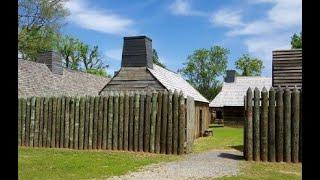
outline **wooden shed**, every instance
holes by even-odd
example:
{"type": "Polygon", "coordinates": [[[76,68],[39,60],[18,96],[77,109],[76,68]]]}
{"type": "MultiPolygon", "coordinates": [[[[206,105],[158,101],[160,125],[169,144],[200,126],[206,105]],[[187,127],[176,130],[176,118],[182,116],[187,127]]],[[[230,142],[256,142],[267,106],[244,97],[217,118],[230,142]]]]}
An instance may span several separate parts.
{"type": "Polygon", "coordinates": [[[117,71],[110,81],[105,86],[100,93],[102,95],[114,90],[135,91],[140,90],[144,91],[151,90],[161,91],[168,90],[175,91],[173,90],[182,91],[185,97],[190,96],[194,98],[195,102],[195,131],[194,133],[195,137],[203,136],[204,131],[209,127],[209,101],[204,97],[184,79],[178,74],[165,68],[160,67],[152,62],[152,40],[145,36],[136,36],[132,37],[124,37],[124,43],[123,47],[121,67],[119,71],[117,71]]]}
{"type": "Polygon", "coordinates": [[[301,89],[302,85],[302,49],[292,49],[288,50],[276,50],[272,52],[273,57],[272,64],[272,85],[273,87],[277,87],[279,86],[284,87],[288,86],[290,88],[294,88],[292,87],[296,86],[301,89]]]}
{"type": "Polygon", "coordinates": [[[261,91],[264,86],[268,91],[272,84],[272,78],[267,77],[255,76],[235,76],[235,70],[228,70],[221,90],[219,94],[211,101],[209,105],[211,113],[215,115],[215,119],[222,119],[224,123],[229,123],[236,124],[244,122],[244,97],[249,87],[253,89],[256,87],[261,91]]]}

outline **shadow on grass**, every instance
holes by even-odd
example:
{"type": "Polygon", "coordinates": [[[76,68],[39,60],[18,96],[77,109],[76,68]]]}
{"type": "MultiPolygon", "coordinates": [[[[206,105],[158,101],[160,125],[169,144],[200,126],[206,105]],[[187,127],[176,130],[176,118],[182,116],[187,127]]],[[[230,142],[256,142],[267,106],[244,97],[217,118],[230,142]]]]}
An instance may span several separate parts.
{"type": "Polygon", "coordinates": [[[243,150],[243,145],[237,145],[235,146],[229,146],[229,147],[237,150],[242,152],[243,150]]]}
{"type": "Polygon", "coordinates": [[[237,155],[228,153],[221,153],[217,156],[220,157],[229,159],[238,160],[242,160],[245,158],[241,155],[237,155]]]}

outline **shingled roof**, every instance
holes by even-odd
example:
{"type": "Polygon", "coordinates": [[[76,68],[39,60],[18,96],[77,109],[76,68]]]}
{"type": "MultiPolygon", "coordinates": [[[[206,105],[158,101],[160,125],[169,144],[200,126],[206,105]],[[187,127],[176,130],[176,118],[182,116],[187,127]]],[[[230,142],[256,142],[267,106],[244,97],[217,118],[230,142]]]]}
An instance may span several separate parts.
{"type": "Polygon", "coordinates": [[[230,83],[226,82],[224,82],[221,90],[219,94],[210,102],[209,107],[213,107],[234,106],[243,106],[244,104],[244,97],[249,87],[253,89],[256,87],[260,89],[261,91],[263,87],[265,87],[269,90],[272,85],[272,78],[267,77],[253,76],[237,76],[239,77],[235,77],[235,81],[230,83]]]}
{"type": "Polygon", "coordinates": [[[90,74],[84,72],[63,68],[63,75],[52,73],[46,64],[40,63],[19,59],[18,62],[18,97],[39,96],[47,96],[70,95],[98,95],[98,92],[102,89],[105,84],[109,82],[109,78],[99,76],[90,74]]]}
{"type": "Polygon", "coordinates": [[[193,97],[195,101],[199,101],[209,103],[209,101],[204,97],[192,86],[178,74],[174,72],[170,71],[155,64],[153,64],[153,69],[149,68],[148,69],[151,73],[162,85],[166,87],[167,90],[171,90],[173,91],[175,90],[182,91],[185,97],[189,96],[193,97]]]}

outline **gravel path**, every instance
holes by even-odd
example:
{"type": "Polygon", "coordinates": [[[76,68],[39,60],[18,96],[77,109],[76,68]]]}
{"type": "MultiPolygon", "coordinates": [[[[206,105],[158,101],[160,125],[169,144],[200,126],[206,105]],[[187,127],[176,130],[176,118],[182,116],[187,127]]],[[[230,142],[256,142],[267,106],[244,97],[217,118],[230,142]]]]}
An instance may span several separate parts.
{"type": "Polygon", "coordinates": [[[220,177],[226,175],[236,175],[239,171],[239,162],[242,158],[242,152],[234,150],[211,150],[213,151],[202,152],[204,153],[190,154],[186,155],[182,160],[172,162],[156,164],[147,166],[143,168],[136,172],[132,172],[128,174],[121,176],[108,178],[113,180],[124,179],[137,179],[141,180],[148,179],[155,180],[178,179],[211,179],[216,177],[220,177]]]}

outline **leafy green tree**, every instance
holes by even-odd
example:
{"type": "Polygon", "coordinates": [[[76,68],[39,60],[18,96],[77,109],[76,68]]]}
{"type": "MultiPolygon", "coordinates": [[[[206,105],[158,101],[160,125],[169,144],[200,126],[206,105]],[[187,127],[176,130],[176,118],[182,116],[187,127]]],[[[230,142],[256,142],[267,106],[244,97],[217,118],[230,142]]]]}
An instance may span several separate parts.
{"type": "Polygon", "coordinates": [[[209,49],[199,49],[194,51],[192,55],[188,56],[187,61],[184,68],[178,71],[186,78],[188,82],[194,86],[199,92],[209,100],[212,100],[219,92],[221,90],[222,84],[217,78],[225,73],[227,67],[229,50],[225,48],[218,46],[214,46],[209,49]]]}
{"type": "Polygon", "coordinates": [[[52,50],[55,43],[57,39],[57,35],[61,27],[62,27],[64,18],[69,14],[68,10],[64,6],[65,0],[18,0],[18,50],[22,55],[24,59],[35,61],[36,57],[38,57],[39,53],[49,50],[52,50]]]}
{"type": "Polygon", "coordinates": [[[164,68],[166,68],[165,64],[161,63],[159,58],[158,55],[157,51],[154,49],[153,50],[153,58],[152,56],[153,60],[153,63],[164,68]]]}
{"type": "Polygon", "coordinates": [[[264,68],[263,63],[263,61],[257,58],[250,57],[249,54],[243,54],[235,63],[236,69],[238,69],[243,72],[240,74],[243,76],[260,76],[261,74],[262,69],[264,68]]]}
{"type": "Polygon", "coordinates": [[[56,47],[57,51],[59,52],[63,59],[64,66],[67,68],[70,68],[75,70],[79,69],[80,64],[79,66],[80,59],[78,53],[80,42],[78,39],[68,36],[61,36],[58,41],[56,47]]]}
{"type": "Polygon", "coordinates": [[[302,32],[300,32],[300,35],[299,35],[295,33],[291,38],[291,48],[294,49],[302,48],[302,32]]]}

